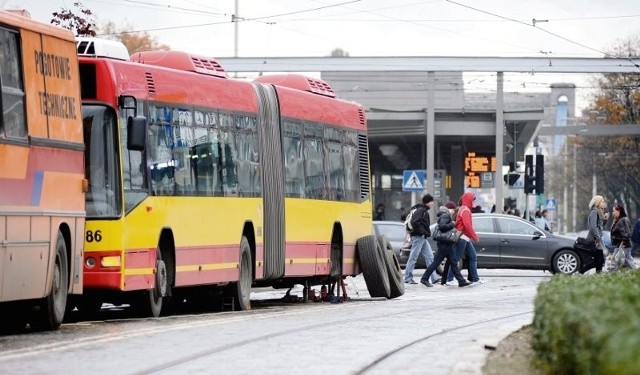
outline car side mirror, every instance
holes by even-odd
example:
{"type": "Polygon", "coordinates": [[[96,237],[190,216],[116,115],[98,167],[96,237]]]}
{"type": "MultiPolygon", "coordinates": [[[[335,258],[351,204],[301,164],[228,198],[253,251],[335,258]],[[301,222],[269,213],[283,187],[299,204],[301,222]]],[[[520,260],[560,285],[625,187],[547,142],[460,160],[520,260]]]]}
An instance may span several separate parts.
{"type": "Polygon", "coordinates": [[[539,231],[535,231],[533,235],[533,239],[536,240],[542,237],[543,233],[539,231]]]}

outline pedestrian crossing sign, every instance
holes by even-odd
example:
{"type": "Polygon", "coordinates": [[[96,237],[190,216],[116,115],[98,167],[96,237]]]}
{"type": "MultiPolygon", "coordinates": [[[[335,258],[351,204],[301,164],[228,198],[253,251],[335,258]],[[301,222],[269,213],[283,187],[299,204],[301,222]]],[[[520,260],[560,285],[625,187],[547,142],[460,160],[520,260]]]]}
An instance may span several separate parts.
{"type": "Polygon", "coordinates": [[[403,175],[403,191],[420,192],[424,190],[425,172],[422,170],[404,170],[403,175]]]}
{"type": "Polygon", "coordinates": [[[547,198],[544,207],[546,209],[549,211],[555,211],[557,207],[557,204],[556,199],[550,198],[548,200],[547,198]]]}

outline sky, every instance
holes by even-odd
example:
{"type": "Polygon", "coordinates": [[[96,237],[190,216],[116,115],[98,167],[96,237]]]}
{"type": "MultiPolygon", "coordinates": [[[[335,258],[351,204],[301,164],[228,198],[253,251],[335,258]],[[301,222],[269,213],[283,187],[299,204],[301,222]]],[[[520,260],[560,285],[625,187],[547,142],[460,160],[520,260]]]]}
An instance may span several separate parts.
{"type": "MultiPolygon", "coordinates": [[[[640,0],[517,0],[260,0],[81,0],[82,5],[94,13],[98,26],[112,20],[120,29],[146,32],[173,49],[214,57],[329,56],[334,49],[340,48],[351,56],[464,56],[603,57],[616,43],[631,38],[640,38],[640,0]],[[232,23],[235,14],[240,21],[232,23]]],[[[0,0],[2,8],[26,8],[34,19],[49,23],[53,12],[63,9],[75,9],[73,3],[79,0],[0,0]]],[[[507,80],[505,90],[534,90],[547,87],[549,83],[578,81],[579,87],[589,87],[586,77],[555,74],[549,77],[542,75],[507,80]]],[[[491,81],[491,76],[467,75],[468,81],[491,81]]]]}

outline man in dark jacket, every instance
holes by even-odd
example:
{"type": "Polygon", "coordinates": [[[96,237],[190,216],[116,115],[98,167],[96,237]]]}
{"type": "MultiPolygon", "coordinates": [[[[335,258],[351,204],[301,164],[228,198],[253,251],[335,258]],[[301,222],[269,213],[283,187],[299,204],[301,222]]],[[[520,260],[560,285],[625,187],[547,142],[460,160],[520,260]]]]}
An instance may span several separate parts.
{"type": "MultiPolygon", "coordinates": [[[[430,224],[429,209],[434,205],[434,198],[429,194],[425,194],[422,198],[422,202],[411,208],[416,210],[411,216],[411,229],[407,228],[411,237],[411,241],[412,245],[410,255],[405,267],[404,282],[411,284],[418,284],[413,279],[413,273],[419,254],[423,255],[427,268],[433,261],[433,252],[427,240],[431,233],[429,228],[430,224]]],[[[430,276],[432,283],[437,282],[437,276],[434,271],[430,276]]]]}

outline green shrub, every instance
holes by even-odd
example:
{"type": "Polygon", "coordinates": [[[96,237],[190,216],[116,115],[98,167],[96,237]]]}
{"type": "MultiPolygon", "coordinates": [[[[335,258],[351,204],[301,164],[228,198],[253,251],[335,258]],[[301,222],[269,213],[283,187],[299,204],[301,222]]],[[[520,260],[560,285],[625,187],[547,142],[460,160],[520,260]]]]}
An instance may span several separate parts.
{"type": "Polygon", "coordinates": [[[640,356],[638,352],[640,345],[640,270],[628,270],[589,276],[576,276],[556,275],[549,282],[540,284],[534,304],[533,339],[532,345],[536,355],[535,364],[547,374],[637,374],[640,368],[640,356]]]}

